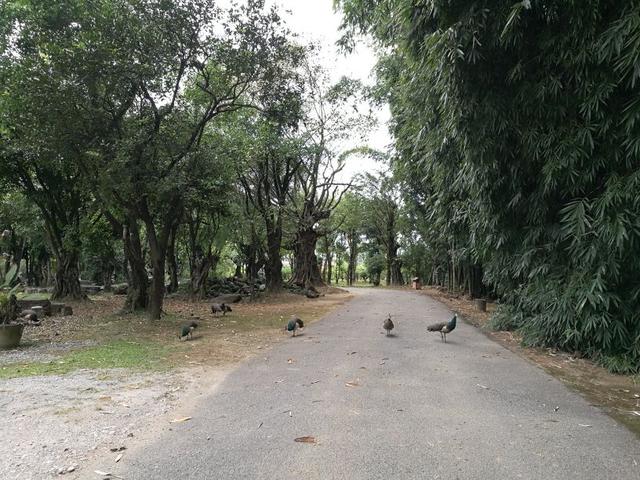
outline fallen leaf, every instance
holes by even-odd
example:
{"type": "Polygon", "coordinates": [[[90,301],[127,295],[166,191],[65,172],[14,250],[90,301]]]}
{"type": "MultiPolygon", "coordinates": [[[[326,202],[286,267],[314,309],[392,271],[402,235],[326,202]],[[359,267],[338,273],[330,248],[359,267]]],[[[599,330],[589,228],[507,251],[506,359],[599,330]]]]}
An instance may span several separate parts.
{"type": "Polygon", "coordinates": [[[287,361],[288,364],[290,364],[294,363],[294,360],[291,358],[290,357],[287,361]]]}
{"type": "Polygon", "coordinates": [[[261,422],[258,428],[259,429],[263,426],[263,422],[261,422]]]}
{"type": "Polygon", "coordinates": [[[353,382],[349,382],[345,383],[345,386],[350,387],[357,387],[361,385],[356,381],[353,382]]]}
{"type": "Polygon", "coordinates": [[[586,424],[579,424],[579,426],[584,427],[592,427],[592,425],[586,424]]]}
{"type": "Polygon", "coordinates": [[[124,478],[115,474],[108,472],[104,472],[99,470],[95,470],[94,473],[103,477],[110,478],[114,478],[124,480],[124,478]]]}
{"type": "Polygon", "coordinates": [[[309,436],[302,436],[304,437],[299,437],[294,439],[295,442],[302,443],[306,443],[313,444],[317,443],[315,437],[309,436]]]}
{"type": "Polygon", "coordinates": [[[477,386],[483,389],[489,389],[489,387],[479,384],[477,384],[477,386]]]}
{"type": "Polygon", "coordinates": [[[119,461],[123,458],[123,454],[121,452],[115,459],[115,463],[121,462],[119,461]]]}
{"type": "Polygon", "coordinates": [[[126,450],[126,448],[125,446],[121,446],[119,447],[114,447],[110,448],[110,451],[113,452],[118,452],[126,450]]]}
{"type": "Polygon", "coordinates": [[[172,423],[179,423],[187,421],[192,419],[192,417],[182,417],[184,418],[175,419],[169,422],[172,423]]]}

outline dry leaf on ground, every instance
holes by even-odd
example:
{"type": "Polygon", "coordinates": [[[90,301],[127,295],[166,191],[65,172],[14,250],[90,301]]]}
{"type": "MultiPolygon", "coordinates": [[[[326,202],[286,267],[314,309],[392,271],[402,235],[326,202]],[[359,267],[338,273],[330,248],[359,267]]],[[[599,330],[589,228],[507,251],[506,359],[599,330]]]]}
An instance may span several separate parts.
{"type": "Polygon", "coordinates": [[[191,420],[193,418],[191,417],[182,417],[184,418],[175,419],[169,422],[172,423],[180,423],[191,420]]]}
{"type": "Polygon", "coordinates": [[[317,443],[315,437],[311,436],[302,436],[304,437],[299,437],[293,440],[296,442],[301,443],[306,443],[313,444],[317,443]]]}

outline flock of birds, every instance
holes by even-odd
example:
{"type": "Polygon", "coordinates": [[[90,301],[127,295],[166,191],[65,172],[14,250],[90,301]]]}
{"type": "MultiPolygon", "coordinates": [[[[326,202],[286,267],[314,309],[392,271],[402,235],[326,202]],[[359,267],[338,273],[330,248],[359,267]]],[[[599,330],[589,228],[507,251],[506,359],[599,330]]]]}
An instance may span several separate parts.
{"type": "MultiPolygon", "coordinates": [[[[427,330],[431,332],[439,332],[441,336],[441,340],[446,343],[446,335],[452,332],[456,328],[457,320],[457,313],[454,313],[454,316],[447,322],[439,322],[428,326],[427,330]]],[[[383,328],[386,332],[386,335],[389,336],[394,328],[395,327],[390,315],[390,313],[383,323],[383,328]]]]}
{"type": "MultiPolygon", "coordinates": [[[[448,322],[439,322],[428,326],[427,330],[431,332],[436,332],[440,333],[442,341],[447,342],[447,334],[451,333],[456,328],[457,322],[457,312],[448,322]]],[[[298,331],[304,329],[304,323],[302,319],[294,315],[287,323],[284,328],[285,332],[290,332],[294,338],[298,331]]],[[[178,336],[180,340],[192,339],[193,332],[199,325],[195,322],[190,322],[190,324],[182,326],[178,336]]],[[[228,312],[232,312],[231,307],[223,303],[221,304],[213,304],[211,310],[214,316],[221,312],[224,317],[228,312]]],[[[386,332],[387,336],[391,335],[391,331],[396,327],[391,318],[391,314],[389,314],[383,323],[383,328],[386,332]]]]}

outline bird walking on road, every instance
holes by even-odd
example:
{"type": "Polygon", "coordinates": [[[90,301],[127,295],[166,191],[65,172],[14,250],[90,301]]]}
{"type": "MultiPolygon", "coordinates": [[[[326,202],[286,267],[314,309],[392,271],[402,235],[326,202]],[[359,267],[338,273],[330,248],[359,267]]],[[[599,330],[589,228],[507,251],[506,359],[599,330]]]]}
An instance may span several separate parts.
{"type": "Polygon", "coordinates": [[[456,328],[457,318],[457,313],[455,313],[452,319],[448,322],[442,322],[434,324],[428,326],[428,331],[433,332],[438,332],[441,334],[441,338],[446,344],[446,335],[451,332],[456,328]]]}
{"type": "Polygon", "coordinates": [[[294,316],[289,321],[285,327],[285,331],[290,332],[291,332],[293,337],[297,336],[296,335],[296,330],[304,328],[304,324],[302,320],[299,318],[294,316]]]}
{"type": "Polygon", "coordinates": [[[383,326],[384,330],[386,330],[386,335],[389,336],[391,331],[394,329],[394,325],[391,319],[391,315],[389,314],[386,320],[384,321],[383,326]]]}

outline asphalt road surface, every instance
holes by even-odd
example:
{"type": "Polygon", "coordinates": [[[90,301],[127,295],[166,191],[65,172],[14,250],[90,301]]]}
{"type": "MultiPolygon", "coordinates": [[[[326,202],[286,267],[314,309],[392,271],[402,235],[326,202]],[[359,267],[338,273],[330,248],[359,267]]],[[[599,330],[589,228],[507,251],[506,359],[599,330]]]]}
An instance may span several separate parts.
{"type": "Polygon", "coordinates": [[[486,479],[557,479],[606,480],[640,479],[640,441],[620,425],[546,373],[491,341],[473,327],[459,321],[447,344],[441,342],[439,334],[427,333],[427,324],[450,319],[451,313],[443,305],[412,292],[362,289],[353,301],[305,330],[302,336],[287,339],[262,355],[244,363],[192,412],[193,420],[177,424],[151,444],[129,454],[114,471],[126,479],[486,479]],[[384,336],[382,322],[390,311],[396,324],[393,337],[384,336]],[[316,443],[296,443],[294,438],[313,436],[316,443]]]}

